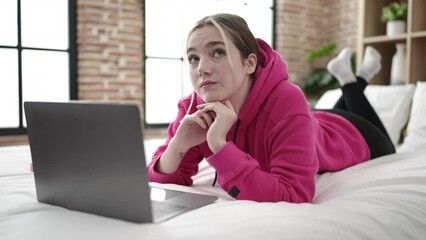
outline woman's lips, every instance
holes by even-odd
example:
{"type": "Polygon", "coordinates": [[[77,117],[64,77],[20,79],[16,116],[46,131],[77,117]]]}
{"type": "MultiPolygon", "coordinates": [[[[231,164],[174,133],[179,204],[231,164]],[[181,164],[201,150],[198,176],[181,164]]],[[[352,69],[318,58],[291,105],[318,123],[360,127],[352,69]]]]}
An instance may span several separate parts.
{"type": "Polygon", "coordinates": [[[208,86],[210,86],[216,84],[216,82],[212,81],[207,81],[209,80],[201,82],[200,87],[201,88],[208,86]]]}

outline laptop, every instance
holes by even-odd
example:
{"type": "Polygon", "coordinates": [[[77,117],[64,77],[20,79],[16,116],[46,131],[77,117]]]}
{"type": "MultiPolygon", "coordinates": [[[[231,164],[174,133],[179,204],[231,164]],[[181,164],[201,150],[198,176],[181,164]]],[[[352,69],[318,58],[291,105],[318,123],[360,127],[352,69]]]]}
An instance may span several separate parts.
{"type": "Polygon", "coordinates": [[[137,106],[131,104],[64,102],[60,103],[52,102],[25,102],[24,106],[27,124],[27,129],[33,165],[37,197],[39,202],[60,206],[70,209],[138,223],[160,222],[187,211],[215,202],[219,197],[215,196],[174,191],[150,187],[148,183],[145,155],[139,110],[137,106]]]}

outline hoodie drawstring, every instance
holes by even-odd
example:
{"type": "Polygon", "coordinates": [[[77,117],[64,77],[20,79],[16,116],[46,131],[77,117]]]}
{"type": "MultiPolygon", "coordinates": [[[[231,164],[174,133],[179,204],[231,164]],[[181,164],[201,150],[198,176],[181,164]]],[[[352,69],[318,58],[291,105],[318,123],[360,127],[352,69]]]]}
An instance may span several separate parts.
{"type": "MultiPolygon", "coordinates": [[[[238,119],[236,125],[234,134],[233,139],[233,143],[235,144],[237,136],[237,132],[241,121],[239,120],[241,119],[238,119]]],[[[212,186],[216,186],[215,185],[217,181],[218,176],[217,171],[215,171],[215,175],[214,182],[213,180],[212,186]]]]}

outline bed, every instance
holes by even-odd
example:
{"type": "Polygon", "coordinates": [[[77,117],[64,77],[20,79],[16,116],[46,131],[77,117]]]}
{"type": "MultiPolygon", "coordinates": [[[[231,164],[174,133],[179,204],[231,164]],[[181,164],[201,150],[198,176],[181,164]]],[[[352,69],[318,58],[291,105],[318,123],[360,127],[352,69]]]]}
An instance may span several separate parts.
{"type": "MultiPolygon", "coordinates": [[[[411,93],[408,116],[403,128],[404,136],[398,140],[398,153],[371,160],[337,172],[329,172],[316,176],[317,189],[312,203],[295,204],[282,202],[278,203],[260,203],[249,201],[235,201],[219,188],[211,186],[214,176],[214,170],[205,162],[201,165],[199,173],[194,177],[194,186],[189,187],[167,184],[151,184],[165,188],[198,193],[213,194],[219,196],[219,200],[212,204],[183,214],[164,222],[156,224],[137,224],[70,210],[37,202],[33,175],[29,168],[31,161],[29,145],[0,147],[0,240],[39,239],[263,239],[425,239],[426,233],[426,119],[425,92],[426,84],[417,84],[411,93]]],[[[145,140],[146,155],[150,156],[161,139],[145,140]]]]}

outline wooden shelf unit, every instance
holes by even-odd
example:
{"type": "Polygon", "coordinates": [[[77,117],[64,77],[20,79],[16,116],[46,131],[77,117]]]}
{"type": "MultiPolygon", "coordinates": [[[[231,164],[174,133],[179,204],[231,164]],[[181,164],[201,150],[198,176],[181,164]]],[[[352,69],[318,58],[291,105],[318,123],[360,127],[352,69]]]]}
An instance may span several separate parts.
{"type": "Polygon", "coordinates": [[[367,46],[371,46],[377,49],[382,54],[382,69],[371,81],[370,83],[386,85],[390,83],[390,78],[392,58],[396,51],[395,43],[406,43],[407,68],[406,77],[408,83],[414,83],[418,81],[426,81],[426,13],[425,15],[426,4],[426,0],[407,0],[408,8],[408,14],[406,26],[406,33],[391,37],[386,36],[386,24],[380,20],[383,7],[396,0],[361,0],[359,8],[359,33],[357,55],[357,67],[359,68],[362,62],[364,51],[367,46]]]}

